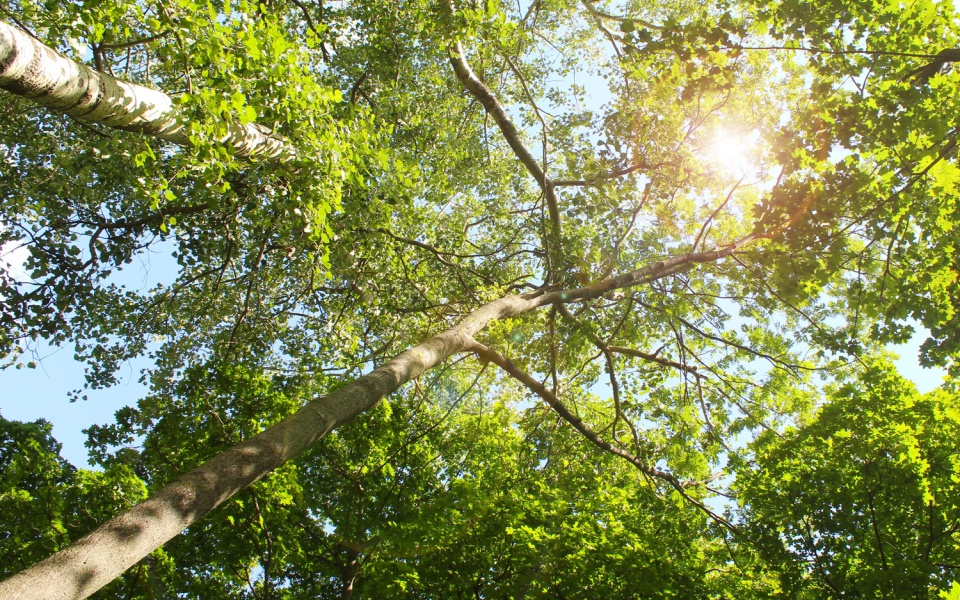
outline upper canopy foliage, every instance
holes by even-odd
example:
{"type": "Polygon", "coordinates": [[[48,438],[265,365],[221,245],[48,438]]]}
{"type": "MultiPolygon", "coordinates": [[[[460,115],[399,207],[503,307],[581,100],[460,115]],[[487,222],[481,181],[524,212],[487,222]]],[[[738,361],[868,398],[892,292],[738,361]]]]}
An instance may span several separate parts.
{"type": "MultiPolygon", "coordinates": [[[[942,50],[958,46],[958,16],[951,2],[801,1],[727,2],[536,0],[532,3],[396,1],[105,0],[97,3],[0,0],[0,16],[52,47],[111,76],[163,91],[173,98],[191,138],[186,148],[64,116],[2,91],[0,108],[0,241],[8,257],[27,255],[21,269],[0,270],[0,351],[11,365],[27,364],[40,341],[74,344],[93,388],[112,384],[125,360],[149,354],[148,396],[90,432],[94,458],[117,490],[141,480],[150,489],[268,426],[500,296],[539,290],[573,290],[681,256],[684,261],[595,300],[550,306],[492,323],[475,337],[537,380],[593,432],[651,469],[641,472],[600,452],[529,400],[531,388],[472,358],[453,360],[238,498],[115,586],[129,597],[148,597],[163,587],[204,598],[326,597],[358,589],[371,596],[736,597],[817,590],[840,597],[861,585],[858,574],[818,589],[796,583],[823,567],[782,519],[753,550],[736,536],[797,499],[787,488],[746,474],[742,488],[751,498],[739,529],[719,515],[710,480],[728,464],[752,465],[754,435],[765,430],[757,455],[802,470],[811,451],[799,440],[770,445],[781,432],[813,422],[809,440],[850,417],[858,377],[887,343],[906,341],[919,324],[929,332],[921,362],[957,370],[960,349],[957,233],[959,74],[942,50]],[[297,156],[282,162],[242,158],[217,142],[231,124],[256,122],[291,143],[297,156]],[[135,274],[157,256],[163,283],[142,290],[135,274]],[[447,564],[437,549],[454,547],[463,561],[447,564]],[[655,467],[676,489],[648,476],[655,467]]],[[[45,485],[71,490],[77,481],[38,431],[25,435],[43,447],[45,485]]],[[[917,572],[910,591],[922,595],[956,577],[953,562],[917,572]]],[[[938,473],[915,477],[958,477],[955,460],[937,459],[938,473]]],[[[891,431],[917,426],[896,410],[891,431]]],[[[955,547],[955,513],[942,526],[955,547]]],[[[935,398],[955,411],[955,395],[935,398]]],[[[836,471],[843,482],[864,476],[836,471]]],[[[887,394],[898,403],[914,392],[887,394]]]]}

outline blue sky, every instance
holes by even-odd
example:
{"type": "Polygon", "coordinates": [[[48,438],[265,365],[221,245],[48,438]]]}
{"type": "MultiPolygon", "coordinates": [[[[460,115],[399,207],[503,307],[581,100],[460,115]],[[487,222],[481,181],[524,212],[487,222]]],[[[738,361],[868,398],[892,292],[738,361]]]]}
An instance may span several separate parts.
{"type": "Polygon", "coordinates": [[[47,348],[36,369],[8,369],[0,372],[0,389],[4,390],[0,402],[0,411],[4,418],[21,421],[32,421],[42,418],[52,422],[54,437],[63,444],[62,455],[76,466],[86,466],[87,454],[84,444],[86,437],[81,430],[92,425],[110,422],[115,411],[124,406],[134,404],[147,391],[138,381],[140,368],[147,365],[126,365],[121,373],[121,384],[106,390],[87,391],[90,400],[71,403],[68,399],[68,392],[81,388],[84,381],[84,366],[74,360],[72,349],[51,349],[47,348]]]}

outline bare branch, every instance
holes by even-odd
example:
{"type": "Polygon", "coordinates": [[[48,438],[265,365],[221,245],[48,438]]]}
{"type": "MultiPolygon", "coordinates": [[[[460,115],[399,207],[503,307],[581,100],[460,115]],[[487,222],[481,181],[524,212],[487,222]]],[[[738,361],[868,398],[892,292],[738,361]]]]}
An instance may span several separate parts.
{"type": "Polygon", "coordinates": [[[745,173],[732,187],[720,205],[715,209],[704,223],[694,241],[692,248],[695,251],[702,238],[706,243],[705,237],[704,237],[708,227],[724,207],[729,203],[737,189],[738,189],[746,177],[745,173]]]}
{"type": "Polygon", "coordinates": [[[646,474],[669,483],[673,488],[682,489],[685,485],[672,474],[645,464],[639,458],[620,448],[615,446],[604,440],[578,417],[574,414],[548,389],[505,357],[488,347],[478,342],[474,342],[469,349],[482,359],[494,363],[511,376],[540,397],[562,418],[569,423],[596,446],[610,453],[625,459],[646,474]]]}
{"type": "Polygon", "coordinates": [[[599,20],[609,20],[622,23],[629,22],[636,24],[649,29],[653,29],[662,30],[664,27],[653,24],[641,19],[628,17],[615,16],[601,11],[595,8],[593,0],[583,0],[583,3],[592,16],[599,20]]]}
{"type": "Polygon", "coordinates": [[[711,252],[689,253],[665,259],[633,271],[580,288],[569,290],[546,288],[546,293],[538,292],[542,294],[537,300],[539,306],[544,306],[549,304],[579,302],[597,298],[611,291],[651,282],[686,270],[697,264],[715,262],[730,255],[740,248],[750,244],[766,236],[759,234],[751,234],[741,239],[711,252]]]}
{"type": "Polygon", "coordinates": [[[690,365],[684,364],[657,356],[657,355],[630,348],[615,346],[609,346],[609,350],[614,353],[623,354],[659,364],[686,372],[697,378],[705,377],[704,373],[700,373],[695,365],[690,365]]]}
{"type": "Polygon", "coordinates": [[[598,187],[598,183],[626,175],[630,174],[639,170],[650,170],[661,167],[664,163],[649,164],[645,162],[640,162],[628,167],[617,169],[604,173],[599,173],[591,177],[584,180],[557,180],[553,182],[555,187],[598,187]]]}
{"type": "Polygon", "coordinates": [[[125,42],[115,43],[99,43],[97,48],[113,50],[130,48],[135,46],[152,42],[162,38],[169,34],[171,32],[164,30],[154,35],[125,42]]]}

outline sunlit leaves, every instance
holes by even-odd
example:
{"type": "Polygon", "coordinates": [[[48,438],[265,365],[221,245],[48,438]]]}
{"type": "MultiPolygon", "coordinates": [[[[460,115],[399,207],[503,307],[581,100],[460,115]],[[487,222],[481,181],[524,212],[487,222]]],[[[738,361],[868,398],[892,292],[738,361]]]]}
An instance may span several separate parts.
{"type": "Polygon", "coordinates": [[[886,363],[878,359],[856,380],[841,387],[812,423],[787,433],[781,438],[766,433],[754,446],[757,455],[752,463],[741,463],[736,486],[751,532],[765,557],[781,572],[786,587],[833,597],[882,589],[899,597],[927,597],[927,589],[944,589],[953,578],[956,552],[957,468],[958,400],[952,387],[921,396],[886,363]]]}
{"type": "MultiPolygon", "coordinates": [[[[0,577],[6,577],[58,550],[87,533],[116,511],[126,509],[145,497],[146,489],[142,481],[127,467],[120,465],[101,471],[77,469],[59,456],[60,446],[51,436],[51,425],[44,421],[25,423],[0,418],[0,528],[5,533],[0,540],[0,577]]],[[[152,591],[146,581],[138,581],[138,575],[132,572],[130,577],[116,582],[105,593],[119,593],[124,587],[140,595],[131,597],[143,598],[152,591]]],[[[159,552],[138,569],[151,568],[156,582],[165,577],[166,571],[155,563],[163,561],[163,553],[159,552]]]]}
{"type": "MultiPolygon", "coordinates": [[[[933,476],[928,421],[955,438],[948,408],[914,419],[909,411],[950,401],[919,399],[883,367],[824,398],[821,388],[841,382],[882,343],[906,341],[918,322],[932,332],[923,354],[928,363],[950,364],[957,352],[957,85],[960,75],[946,68],[923,83],[904,77],[935,44],[956,44],[952,11],[946,4],[850,2],[678,3],[470,2],[442,6],[420,0],[322,3],[176,0],[157,4],[115,1],[101,4],[21,5],[22,21],[77,58],[168,92],[185,115],[193,146],[179,150],[123,132],[111,134],[12,103],[3,107],[0,241],[25,243],[29,281],[4,280],[3,351],[27,350],[40,339],[74,343],[94,386],[110,384],[125,359],[149,353],[148,396],[90,432],[96,460],[155,485],[277,422],[306,402],[382,365],[399,351],[451,326],[483,303],[510,294],[585,286],[678,256],[739,246],[733,254],[706,254],[663,277],[592,300],[513,316],[475,334],[547,387],[580,419],[643,462],[685,479],[706,480],[750,454],[775,466],[740,481],[759,523],[781,509],[780,532],[795,527],[787,546],[774,534],[761,549],[769,564],[731,565],[704,519],[679,493],[586,444],[506,375],[465,355],[429,374],[243,494],[169,548],[179,592],[198,597],[337,596],[353,584],[369,596],[451,596],[479,586],[485,596],[689,597],[780,590],[769,572],[785,571],[784,589],[814,577],[816,562],[794,562],[805,541],[793,505],[844,528],[855,515],[803,497],[812,468],[826,486],[853,493],[873,476],[863,464],[892,471],[906,491],[885,501],[906,520],[954,490],[933,476]],[[218,143],[233,123],[257,123],[290,140],[298,156],[287,163],[242,160],[218,143]],[[463,87],[448,63],[454,39],[518,132],[511,148],[483,102],[463,87]],[[160,283],[146,291],[121,280],[120,269],[154,254],[172,257],[160,283]],[[515,152],[520,142],[555,185],[560,234],[554,237],[544,191],[515,152]],[[758,584],[738,572],[756,567],[758,584]]],[[[863,556],[871,542],[851,525],[858,549],[837,546],[834,554],[863,556]]],[[[851,586],[874,575],[859,557],[851,586]]],[[[705,485],[684,492],[697,501],[710,495],[705,485]]]]}

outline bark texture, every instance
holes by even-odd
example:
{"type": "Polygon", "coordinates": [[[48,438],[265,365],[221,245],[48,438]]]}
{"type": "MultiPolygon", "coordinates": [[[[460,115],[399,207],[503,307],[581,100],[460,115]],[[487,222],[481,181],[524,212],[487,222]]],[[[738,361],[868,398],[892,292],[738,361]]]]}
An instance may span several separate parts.
{"type": "MultiPolygon", "coordinates": [[[[191,145],[185,123],[170,97],[164,93],[139,85],[122,81],[73,61],[12,26],[0,21],[0,88],[28,98],[43,106],[60,111],[80,120],[113,128],[142,133],[183,146],[191,145]]],[[[217,141],[242,156],[271,158],[281,163],[296,159],[296,153],[286,140],[257,124],[230,124],[226,135],[217,141]]]]}
{"type": "Polygon", "coordinates": [[[305,450],[336,427],[377,405],[382,398],[446,358],[468,349],[474,343],[472,336],[492,320],[534,308],[538,302],[522,296],[509,296],[487,304],[470,314],[456,326],[407,350],[372,372],[329,394],[313,400],[291,416],[266,431],[229,449],[166,486],[138,505],[110,521],[62,551],[0,583],[0,598],[15,600],[77,600],[88,597],[239,491],[305,450]]]}

